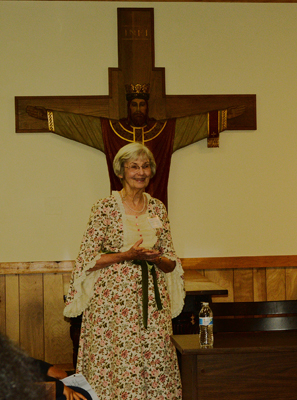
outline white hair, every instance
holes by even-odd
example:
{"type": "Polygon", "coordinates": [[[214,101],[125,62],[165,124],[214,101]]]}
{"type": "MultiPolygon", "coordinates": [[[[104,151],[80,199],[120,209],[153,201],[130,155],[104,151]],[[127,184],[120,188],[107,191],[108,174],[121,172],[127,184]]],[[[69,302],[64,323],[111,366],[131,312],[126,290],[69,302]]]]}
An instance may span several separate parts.
{"type": "Polygon", "coordinates": [[[122,181],[121,177],[125,176],[124,175],[124,163],[131,160],[135,160],[139,158],[148,158],[151,168],[152,174],[152,178],[156,172],[156,163],[153,155],[151,151],[147,147],[142,144],[138,142],[134,142],[129,144],[122,147],[118,152],[114,158],[113,163],[113,168],[115,175],[119,177],[122,181]]]}

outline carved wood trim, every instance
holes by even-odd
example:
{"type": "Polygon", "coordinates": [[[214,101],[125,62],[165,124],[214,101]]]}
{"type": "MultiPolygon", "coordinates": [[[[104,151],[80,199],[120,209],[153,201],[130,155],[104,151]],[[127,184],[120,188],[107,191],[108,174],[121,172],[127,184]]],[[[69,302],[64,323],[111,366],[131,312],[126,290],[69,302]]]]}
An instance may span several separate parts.
{"type": "MultiPolygon", "coordinates": [[[[222,2],[235,3],[296,3],[297,1],[297,0],[139,0],[139,2],[149,2],[147,3],[154,2],[210,2],[214,2],[218,3],[222,2]]],[[[129,1],[131,0],[117,0],[124,3],[129,1]]],[[[110,1],[108,0],[92,0],[97,2],[104,1],[110,1]]],[[[79,1],[90,1],[88,0],[76,0],[79,1]]],[[[15,3],[15,0],[5,0],[8,1],[14,1],[15,3]]],[[[33,0],[36,1],[45,1],[43,0],[33,0]]],[[[63,0],[55,0],[58,1],[65,1],[63,0]]]]}
{"type": "Polygon", "coordinates": [[[184,269],[220,269],[261,268],[269,268],[292,267],[297,267],[297,255],[285,255],[283,256],[253,256],[231,257],[222,257],[200,258],[181,258],[184,269]]]}
{"type": "Polygon", "coordinates": [[[0,275],[17,274],[19,275],[24,274],[29,274],[52,273],[64,273],[71,272],[74,265],[74,261],[61,261],[59,262],[49,261],[47,262],[9,262],[5,263],[5,262],[0,263],[0,275]]]}
{"type": "MultiPolygon", "coordinates": [[[[189,258],[182,258],[181,260],[185,270],[189,270],[193,269],[200,270],[237,269],[248,269],[253,268],[257,269],[264,268],[284,268],[297,267],[297,255],[285,255],[281,256],[253,256],[231,257],[189,258]]],[[[51,261],[47,262],[4,262],[0,263],[0,275],[15,274],[57,273],[69,273],[73,270],[74,262],[73,260],[55,262],[51,261]]]]}

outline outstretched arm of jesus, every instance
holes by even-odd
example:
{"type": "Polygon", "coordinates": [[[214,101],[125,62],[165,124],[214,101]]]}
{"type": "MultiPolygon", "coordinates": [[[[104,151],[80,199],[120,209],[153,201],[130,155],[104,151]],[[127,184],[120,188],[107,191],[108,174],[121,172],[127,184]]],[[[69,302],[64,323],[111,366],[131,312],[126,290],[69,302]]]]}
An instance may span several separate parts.
{"type": "Polygon", "coordinates": [[[104,152],[104,145],[102,135],[101,118],[97,117],[78,114],[48,110],[42,107],[28,106],[26,111],[31,117],[41,119],[48,120],[49,131],[64,137],[81,143],[92,147],[104,152]]]}
{"type": "Polygon", "coordinates": [[[173,147],[173,152],[179,149],[199,141],[208,137],[208,113],[204,113],[196,115],[187,117],[176,118],[174,142],[173,147]]]}
{"type": "MultiPolygon", "coordinates": [[[[217,138],[219,133],[227,129],[227,123],[228,119],[234,118],[244,113],[245,109],[245,106],[236,106],[223,110],[214,111],[212,112],[199,114],[187,117],[176,118],[175,134],[173,148],[173,152],[181,148],[182,148],[206,138],[211,138],[212,134],[211,127],[214,126],[211,120],[213,117],[217,125],[217,138]]],[[[209,146],[212,147],[219,147],[217,146],[209,146]]]]}

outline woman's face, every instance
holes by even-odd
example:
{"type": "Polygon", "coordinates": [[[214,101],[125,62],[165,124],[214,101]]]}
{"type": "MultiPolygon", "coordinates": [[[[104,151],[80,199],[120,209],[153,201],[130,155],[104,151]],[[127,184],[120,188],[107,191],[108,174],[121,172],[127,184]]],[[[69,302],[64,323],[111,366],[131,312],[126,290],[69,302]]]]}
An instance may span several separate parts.
{"type": "Polygon", "coordinates": [[[149,160],[146,156],[144,157],[140,157],[135,160],[128,160],[124,165],[124,177],[120,177],[124,179],[124,187],[128,187],[131,189],[145,189],[148,185],[152,174],[149,160]]]}

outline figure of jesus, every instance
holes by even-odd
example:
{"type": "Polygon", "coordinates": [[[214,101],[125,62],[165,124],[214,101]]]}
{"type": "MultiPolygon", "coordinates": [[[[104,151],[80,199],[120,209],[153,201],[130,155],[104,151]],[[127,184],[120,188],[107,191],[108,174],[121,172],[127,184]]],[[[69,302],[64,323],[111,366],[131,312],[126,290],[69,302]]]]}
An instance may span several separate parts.
{"type": "Polygon", "coordinates": [[[64,137],[95,148],[103,152],[106,156],[111,186],[111,190],[121,190],[121,183],[113,172],[112,162],[119,149],[130,142],[138,141],[147,146],[153,153],[156,161],[158,172],[150,182],[147,191],[150,195],[159,199],[167,206],[167,188],[172,154],[177,150],[206,138],[208,142],[208,147],[219,147],[219,133],[227,129],[227,121],[240,115],[244,112],[245,106],[239,106],[185,117],[160,120],[149,118],[149,84],[144,84],[126,85],[127,118],[116,120],[73,113],[50,110],[36,106],[28,106],[26,111],[31,117],[48,120],[49,131],[64,137]]]}

